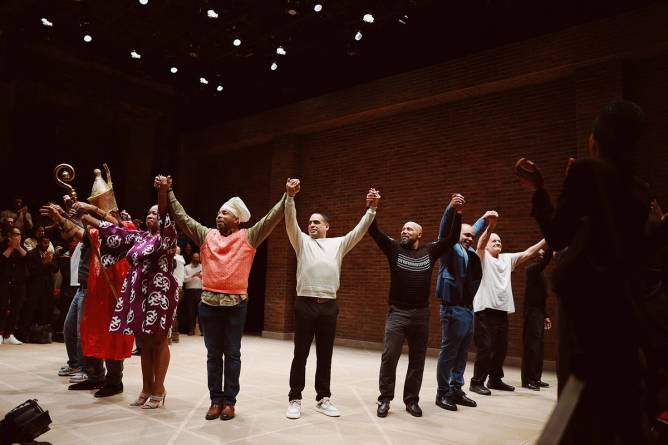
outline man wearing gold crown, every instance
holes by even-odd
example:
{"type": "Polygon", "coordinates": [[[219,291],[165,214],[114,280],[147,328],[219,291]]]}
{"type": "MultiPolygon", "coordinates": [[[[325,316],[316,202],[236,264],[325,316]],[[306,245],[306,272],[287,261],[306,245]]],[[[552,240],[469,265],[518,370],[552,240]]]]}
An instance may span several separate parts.
{"type": "MultiPolygon", "coordinates": [[[[123,360],[131,355],[133,337],[110,333],[108,328],[116,303],[116,298],[128,269],[127,261],[123,260],[105,270],[101,266],[99,255],[99,236],[97,228],[101,220],[118,225],[120,221],[109,170],[105,163],[107,182],[102,178],[100,169],[94,170],[95,178],[89,203],[75,202],[71,209],[84,223],[82,227],[67,218],[61,208],[54,204],[42,207],[41,214],[50,217],[58,226],[65,239],[73,238],[82,244],[81,258],[78,271],[79,287],[66,317],[64,331],[68,354],[72,363],[72,355],[76,355],[77,345],[80,341],[83,359],[78,365],[86,372],[80,375],[75,375],[71,381],[70,390],[81,390],[98,389],[94,397],[105,397],[117,394],[123,391],[122,378],[123,360]],[[103,361],[107,368],[106,377],[104,372],[103,361]],[[84,229],[87,224],[91,229],[84,229]]],[[[130,222],[122,222],[127,228],[135,228],[130,222]]]]}

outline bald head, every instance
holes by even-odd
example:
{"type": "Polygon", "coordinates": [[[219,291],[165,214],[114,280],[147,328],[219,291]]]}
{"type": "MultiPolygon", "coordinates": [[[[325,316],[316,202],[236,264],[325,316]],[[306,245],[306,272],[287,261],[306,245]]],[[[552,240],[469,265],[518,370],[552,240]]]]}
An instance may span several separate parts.
{"type": "Polygon", "coordinates": [[[419,241],[422,235],[422,227],[418,224],[414,222],[410,221],[405,223],[402,229],[401,234],[401,244],[409,248],[413,249],[417,249],[419,241]]]}
{"type": "Polygon", "coordinates": [[[462,246],[466,249],[470,248],[473,242],[474,237],[473,230],[472,226],[468,224],[462,224],[460,234],[460,242],[462,246]]]}
{"type": "Polygon", "coordinates": [[[494,258],[498,257],[502,249],[502,245],[500,236],[496,233],[492,233],[487,244],[486,249],[494,258]]]}

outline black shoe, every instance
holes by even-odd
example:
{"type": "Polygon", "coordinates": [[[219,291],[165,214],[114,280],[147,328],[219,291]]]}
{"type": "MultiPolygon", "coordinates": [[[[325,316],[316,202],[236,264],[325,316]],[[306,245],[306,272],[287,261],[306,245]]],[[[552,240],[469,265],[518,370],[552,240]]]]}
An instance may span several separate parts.
{"type": "Polygon", "coordinates": [[[380,401],[376,403],[378,404],[377,411],[377,416],[382,418],[387,417],[390,407],[390,402],[388,401],[380,401]]]}
{"type": "Polygon", "coordinates": [[[100,398],[103,397],[107,397],[115,395],[123,392],[123,383],[117,384],[106,384],[100,389],[94,393],[94,397],[100,398]]]}
{"type": "Polygon", "coordinates": [[[104,385],[104,380],[97,381],[85,380],[86,381],[79,382],[68,386],[68,390],[86,390],[101,389],[104,385]]]}
{"type": "Polygon", "coordinates": [[[475,384],[471,383],[469,387],[469,390],[478,394],[487,396],[491,395],[491,391],[486,387],[482,384],[475,384]]]}
{"type": "Polygon", "coordinates": [[[460,394],[451,399],[455,404],[470,407],[476,407],[477,403],[463,394],[460,394]]]}
{"type": "Polygon", "coordinates": [[[487,386],[488,388],[497,390],[506,391],[514,391],[515,389],[516,388],[512,386],[507,384],[500,380],[496,381],[489,380],[487,386]]]}
{"type": "Polygon", "coordinates": [[[522,385],[522,387],[535,391],[540,391],[540,387],[535,383],[534,382],[530,382],[522,385]]]}
{"type": "Polygon", "coordinates": [[[421,417],[422,415],[422,411],[418,404],[418,402],[411,402],[406,405],[406,411],[408,411],[412,416],[417,417],[421,417]]]}
{"type": "Polygon", "coordinates": [[[457,411],[457,407],[455,403],[450,398],[443,396],[437,396],[436,399],[435,404],[440,407],[447,410],[453,411],[457,411]]]}
{"type": "Polygon", "coordinates": [[[540,380],[534,383],[539,387],[546,388],[551,386],[547,383],[540,380]]]}

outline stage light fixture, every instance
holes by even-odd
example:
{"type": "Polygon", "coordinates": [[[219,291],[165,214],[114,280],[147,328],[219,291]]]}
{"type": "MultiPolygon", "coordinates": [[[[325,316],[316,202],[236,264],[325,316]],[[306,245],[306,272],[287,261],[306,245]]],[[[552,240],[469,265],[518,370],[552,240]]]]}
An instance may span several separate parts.
{"type": "Polygon", "coordinates": [[[214,10],[213,9],[209,9],[207,12],[207,15],[209,18],[216,19],[219,17],[218,13],[214,10]]]}
{"type": "Polygon", "coordinates": [[[208,84],[208,80],[204,77],[200,77],[199,81],[201,84],[206,85],[208,84]]]}
{"type": "Polygon", "coordinates": [[[144,6],[148,4],[149,0],[138,0],[140,5],[143,5],[144,6]]]}
{"type": "Polygon", "coordinates": [[[361,31],[358,30],[355,35],[354,38],[356,41],[360,41],[361,40],[363,36],[361,32],[361,31]]]}
{"type": "Polygon", "coordinates": [[[316,3],[314,6],[314,11],[317,12],[321,12],[323,8],[323,5],[319,3],[316,3]]]}
{"type": "Polygon", "coordinates": [[[218,85],[216,88],[216,89],[218,92],[222,92],[224,89],[222,85],[218,85]]]}
{"type": "Polygon", "coordinates": [[[278,46],[276,50],[276,54],[283,56],[285,56],[287,53],[283,47],[282,46],[278,46]]]}
{"type": "Polygon", "coordinates": [[[84,42],[89,43],[92,41],[92,36],[88,34],[84,35],[83,38],[84,42]]]}
{"type": "Polygon", "coordinates": [[[41,22],[43,26],[50,27],[54,26],[53,25],[53,22],[50,21],[46,18],[41,18],[41,22]]]}
{"type": "Polygon", "coordinates": [[[176,74],[178,72],[178,68],[176,66],[172,66],[170,69],[170,71],[172,74],[176,74]]]}
{"type": "Polygon", "coordinates": [[[363,20],[364,22],[369,23],[369,24],[374,23],[375,19],[373,15],[369,13],[365,14],[364,13],[363,20]]]}
{"type": "Polygon", "coordinates": [[[272,71],[276,71],[278,67],[278,64],[274,61],[273,61],[270,66],[270,68],[272,71]]]}
{"type": "Polygon", "coordinates": [[[233,45],[237,47],[239,47],[241,44],[242,43],[240,39],[239,38],[235,38],[233,41],[233,45]]]}
{"type": "Polygon", "coordinates": [[[136,59],[141,59],[141,54],[139,54],[136,50],[132,50],[130,54],[131,58],[136,59]]]}

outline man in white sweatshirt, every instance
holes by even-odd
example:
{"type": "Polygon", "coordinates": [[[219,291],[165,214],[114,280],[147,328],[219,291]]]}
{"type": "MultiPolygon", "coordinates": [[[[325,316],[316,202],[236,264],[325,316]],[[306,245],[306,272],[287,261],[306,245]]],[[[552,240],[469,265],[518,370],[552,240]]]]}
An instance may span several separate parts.
{"type": "Polygon", "coordinates": [[[316,398],[316,410],[330,417],[340,417],[340,412],[330,401],[331,394],[330,389],[331,364],[338,311],[336,296],[340,283],[340,275],[342,259],[363,237],[375,216],[380,194],[374,189],[370,189],[366,197],[367,210],[355,228],[343,237],[327,238],[329,223],[328,217],[320,213],[313,213],[309,220],[308,235],[300,230],[297,220],[294,198],[300,189],[300,182],[296,179],[288,179],[286,186],[287,197],[285,205],[285,215],[287,234],[297,256],[297,279],[295,309],[294,356],[291,367],[290,378],[289,406],[286,415],[290,419],[300,418],[302,393],[305,386],[305,368],[312,341],[315,336],[317,363],[315,380],[316,398]]]}

